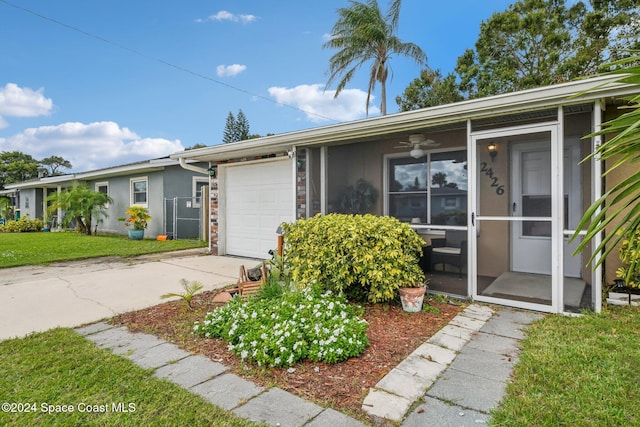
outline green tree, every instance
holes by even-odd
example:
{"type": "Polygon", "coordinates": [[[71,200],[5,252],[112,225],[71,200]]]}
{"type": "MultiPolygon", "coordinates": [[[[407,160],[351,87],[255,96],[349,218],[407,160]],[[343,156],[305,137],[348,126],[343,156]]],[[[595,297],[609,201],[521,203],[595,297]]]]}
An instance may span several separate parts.
{"type": "Polygon", "coordinates": [[[30,155],[17,151],[12,151],[10,152],[4,152],[0,153],[0,190],[7,184],[21,182],[38,177],[38,162],[30,155]]]}
{"type": "Polygon", "coordinates": [[[191,150],[200,148],[204,148],[208,146],[207,145],[199,143],[197,143],[192,146],[188,147],[185,148],[185,152],[187,150],[191,150]]]}
{"type": "Polygon", "coordinates": [[[43,159],[38,163],[44,167],[48,167],[47,175],[50,176],[62,175],[63,173],[58,170],[61,168],[68,169],[72,169],[72,164],[67,160],[62,157],[58,156],[51,156],[43,159]]]}
{"type": "Polygon", "coordinates": [[[227,117],[225,127],[223,133],[223,143],[229,143],[249,139],[256,136],[249,135],[249,122],[242,110],[240,109],[236,118],[231,111],[227,117]]]}
{"type": "Polygon", "coordinates": [[[114,202],[109,196],[101,192],[91,190],[88,185],[81,185],[76,182],[71,188],[58,193],[51,194],[47,199],[49,203],[49,210],[52,215],[58,208],[62,209],[65,213],[63,224],[66,227],[72,219],[76,220],[77,226],[79,231],[88,235],[92,234],[91,228],[92,220],[94,219],[98,220],[100,216],[105,216],[106,204],[114,202]]]}
{"type": "Polygon", "coordinates": [[[447,174],[443,172],[436,172],[432,177],[432,185],[436,185],[441,188],[446,186],[448,183],[447,178],[447,174]]]}
{"type": "Polygon", "coordinates": [[[638,22],[640,18],[637,0],[592,0],[587,4],[580,0],[567,9],[566,0],[520,0],[511,5],[506,11],[495,14],[481,24],[480,34],[473,50],[467,50],[457,60],[456,71],[459,77],[460,90],[470,98],[486,96],[554,84],[596,73],[599,66],[608,61],[626,56],[625,49],[638,46],[638,22]]]}
{"type": "Polygon", "coordinates": [[[236,120],[232,112],[229,112],[226,121],[225,127],[223,133],[223,143],[230,143],[234,142],[239,141],[239,136],[237,135],[237,131],[236,120]]]}
{"type": "MultiPolygon", "coordinates": [[[[594,254],[604,251],[602,256],[596,265],[601,264],[618,243],[640,227],[640,170],[636,166],[635,171],[612,187],[590,206],[583,216],[572,239],[578,239],[580,230],[586,228],[586,234],[573,254],[579,253],[589,244],[594,237],[604,231],[610,225],[614,225],[618,232],[605,234],[599,246],[595,248],[594,254]]],[[[625,112],[616,118],[603,123],[601,131],[587,136],[615,135],[600,145],[590,157],[596,156],[603,160],[609,160],[604,177],[624,164],[638,164],[640,157],[640,95],[635,95],[628,100],[628,104],[621,109],[625,112]]],[[[622,74],[616,82],[640,85],[640,55],[620,60],[609,65],[614,68],[624,67],[620,69],[615,69],[609,74],[622,74]]]]}
{"type": "Polygon", "coordinates": [[[640,48],[640,43],[638,37],[640,33],[640,10],[637,0],[590,0],[590,7],[581,2],[579,2],[569,10],[572,27],[576,29],[574,34],[572,47],[573,53],[572,57],[560,67],[568,75],[575,76],[596,74],[604,62],[612,62],[629,57],[629,52],[640,48]]]}
{"type": "Polygon", "coordinates": [[[460,77],[462,89],[474,98],[552,84],[572,77],[560,75],[559,65],[566,61],[570,55],[571,39],[571,29],[569,25],[569,16],[564,0],[521,0],[511,5],[506,11],[495,14],[481,24],[480,35],[475,45],[476,51],[466,51],[458,60],[456,70],[460,77]]]}
{"type": "Polygon", "coordinates": [[[240,140],[245,140],[249,139],[250,135],[250,128],[248,120],[242,110],[240,109],[236,117],[236,126],[238,135],[240,140]]]}
{"type": "Polygon", "coordinates": [[[420,77],[413,80],[405,90],[401,96],[396,97],[396,102],[402,111],[407,111],[461,101],[465,98],[460,92],[457,84],[455,75],[451,73],[443,78],[440,70],[433,71],[428,68],[420,72],[420,77]]]}
{"type": "Polygon", "coordinates": [[[383,15],[378,4],[377,0],[368,0],[364,3],[350,0],[351,7],[338,9],[338,20],[333,26],[330,39],[324,44],[324,48],[339,50],[330,58],[329,75],[325,90],[336,80],[340,78],[334,97],[337,97],[351,79],[356,71],[365,64],[370,64],[370,75],[366,103],[367,116],[372,92],[376,84],[380,83],[381,91],[381,97],[380,109],[382,115],[386,115],[386,84],[390,70],[388,61],[395,54],[405,56],[416,61],[420,65],[426,65],[427,57],[420,47],[412,43],[404,42],[396,36],[401,4],[401,0],[392,0],[387,13],[383,15]]]}

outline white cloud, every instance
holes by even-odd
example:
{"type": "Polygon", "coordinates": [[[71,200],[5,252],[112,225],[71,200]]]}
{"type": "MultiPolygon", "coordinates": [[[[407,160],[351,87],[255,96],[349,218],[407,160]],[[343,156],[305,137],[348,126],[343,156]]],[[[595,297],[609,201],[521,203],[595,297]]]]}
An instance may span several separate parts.
{"type": "Polygon", "coordinates": [[[196,19],[196,22],[201,23],[209,21],[223,21],[240,22],[246,24],[253,22],[257,20],[257,16],[249,14],[234,14],[225,10],[221,10],[215,14],[211,15],[204,19],[196,19]]]}
{"type": "Polygon", "coordinates": [[[117,123],[107,121],[86,124],[77,122],[69,122],[54,126],[47,126],[26,129],[22,132],[7,138],[0,138],[0,151],[9,151],[18,150],[31,155],[35,158],[39,159],[53,155],[58,155],[72,162],[74,172],[87,171],[165,156],[183,150],[183,146],[179,140],[170,140],[159,138],[142,138],[134,132],[125,127],[120,127],[117,123]]]}
{"type": "Polygon", "coordinates": [[[248,68],[244,65],[238,64],[233,64],[231,65],[219,65],[216,69],[216,73],[218,77],[224,77],[235,76],[246,70],[248,68]]]}
{"type": "Polygon", "coordinates": [[[51,99],[47,98],[43,95],[44,89],[34,90],[30,88],[22,88],[14,83],[7,83],[4,88],[0,87],[0,129],[5,128],[9,125],[4,117],[36,117],[50,114],[53,107],[53,103],[51,99]]]}
{"type": "MultiPolygon", "coordinates": [[[[324,85],[320,84],[311,85],[300,85],[292,88],[280,87],[272,87],[268,89],[270,95],[275,98],[277,102],[297,107],[305,112],[309,120],[315,122],[321,122],[333,120],[341,122],[354,120],[365,117],[366,113],[365,105],[367,93],[359,89],[343,89],[338,97],[334,99],[335,91],[331,90],[323,91],[324,85]]],[[[379,108],[370,106],[369,111],[370,115],[379,114],[379,108]]]]}

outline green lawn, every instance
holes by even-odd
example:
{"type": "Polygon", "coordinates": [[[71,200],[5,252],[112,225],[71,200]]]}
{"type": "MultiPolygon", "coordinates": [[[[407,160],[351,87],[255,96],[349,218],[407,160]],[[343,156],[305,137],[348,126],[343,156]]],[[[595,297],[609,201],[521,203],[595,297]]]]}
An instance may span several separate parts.
{"type": "Polygon", "coordinates": [[[101,349],[71,330],[58,328],[42,333],[34,334],[22,339],[14,339],[0,342],[0,401],[3,409],[0,413],[0,426],[120,426],[247,426],[254,425],[167,381],[154,378],[151,370],[144,370],[129,360],[101,349]],[[5,404],[16,403],[12,407],[5,404]]]}
{"type": "Polygon", "coordinates": [[[508,394],[493,416],[493,424],[503,426],[640,426],[640,309],[636,307],[610,307],[601,315],[591,314],[576,318],[558,315],[548,316],[534,326],[525,340],[519,362],[515,367],[513,382],[507,388],[508,394]]]}
{"type": "Polygon", "coordinates": [[[125,236],[104,235],[94,236],[88,236],[73,232],[53,233],[0,233],[0,268],[26,265],[45,264],[56,261],[62,261],[82,259],[105,256],[116,256],[125,257],[207,246],[204,241],[186,240],[172,240],[166,241],[146,240],[138,241],[130,240],[125,236]]]}

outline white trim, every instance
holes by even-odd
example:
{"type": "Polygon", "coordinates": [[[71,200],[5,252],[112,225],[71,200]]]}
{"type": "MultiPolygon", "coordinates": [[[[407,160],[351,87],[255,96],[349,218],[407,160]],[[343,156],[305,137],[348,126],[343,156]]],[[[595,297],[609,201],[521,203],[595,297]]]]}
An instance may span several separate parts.
{"type": "MultiPolygon", "coordinates": [[[[202,183],[208,185],[209,185],[210,181],[209,177],[197,176],[192,176],[192,201],[191,208],[200,208],[202,205],[202,201],[198,202],[198,195],[197,197],[198,189],[198,183],[202,183]]],[[[202,199],[202,191],[200,197],[202,199]]]]}
{"type": "MultiPolygon", "coordinates": [[[[599,199],[602,194],[602,162],[599,156],[595,156],[590,161],[591,165],[592,203],[599,199]]],[[[602,311],[602,265],[592,269],[592,303],[594,306],[594,311],[598,313],[602,311]]],[[[599,132],[602,128],[602,115],[604,100],[596,100],[594,103],[594,108],[592,117],[592,121],[594,126],[594,132],[599,132]]],[[[595,136],[591,142],[591,151],[593,154],[602,143],[602,136],[595,136]]],[[[602,233],[597,233],[592,240],[592,252],[599,246],[603,238],[602,233]]],[[[594,263],[598,263],[603,253],[597,253],[594,259],[594,263]]],[[[596,216],[600,213],[601,208],[598,208],[594,214],[596,216]]]]}
{"type": "Polygon", "coordinates": [[[240,156],[249,156],[280,152],[286,152],[293,143],[299,147],[366,138],[373,136],[379,137],[400,132],[411,132],[430,127],[463,122],[468,119],[475,120],[522,112],[553,108],[559,105],[574,105],[587,103],[604,96],[613,97],[637,93],[637,86],[613,82],[622,76],[615,75],[597,77],[493,96],[371,118],[333,125],[236,142],[232,144],[223,144],[180,152],[170,155],[174,159],[182,157],[203,161],[223,160],[240,156]]]}
{"type": "MultiPolygon", "coordinates": [[[[94,186],[94,190],[99,192],[99,187],[106,187],[107,189],[106,193],[104,193],[108,196],[110,196],[110,188],[109,181],[98,181],[100,182],[95,182],[94,186]]],[[[105,208],[109,208],[109,203],[105,203],[105,208]]]]}
{"type": "Polygon", "coordinates": [[[480,230],[478,223],[476,197],[478,181],[478,173],[474,173],[476,168],[477,145],[472,135],[472,125],[471,120],[467,120],[466,124],[467,152],[467,177],[468,181],[467,204],[467,223],[468,227],[467,232],[467,296],[473,298],[477,293],[477,236],[479,236],[480,230]]]}
{"type": "Polygon", "coordinates": [[[129,191],[130,189],[130,206],[140,206],[148,208],[149,202],[149,183],[148,176],[140,176],[138,177],[131,177],[130,180],[129,191]],[[146,182],[146,203],[135,203],[134,190],[134,183],[137,182],[142,182],[142,181],[146,182]]]}
{"type": "Polygon", "coordinates": [[[551,241],[552,249],[552,295],[556,296],[552,300],[552,305],[555,312],[559,313],[564,312],[564,252],[563,248],[564,242],[563,230],[564,228],[564,193],[563,189],[564,183],[564,113],[562,105],[557,107],[557,118],[558,124],[555,131],[555,136],[552,131],[551,142],[551,185],[552,201],[551,205],[552,209],[551,215],[552,219],[552,237],[551,241]]]}
{"type": "MultiPolygon", "coordinates": [[[[507,304],[514,307],[538,311],[559,313],[563,311],[562,299],[557,296],[562,292],[561,277],[563,264],[562,259],[558,259],[558,255],[562,253],[564,217],[557,217],[562,213],[557,199],[562,189],[562,180],[558,179],[557,175],[561,170],[558,162],[563,163],[564,145],[559,143],[559,132],[562,128],[561,121],[553,121],[549,122],[474,132],[469,131],[470,141],[468,163],[475,165],[477,161],[478,152],[477,148],[478,141],[486,139],[540,133],[550,133],[551,154],[551,172],[553,177],[551,190],[552,204],[551,220],[552,226],[551,250],[552,266],[552,298],[551,305],[538,304],[513,300],[507,300],[479,295],[477,287],[477,262],[478,250],[476,236],[470,233],[469,238],[470,267],[469,272],[472,290],[472,298],[478,301],[496,304],[507,304]]],[[[469,196],[474,205],[467,210],[476,214],[479,206],[478,177],[478,171],[474,174],[469,174],[470,183],[469,190],[469,196]]],[[[469,228],[478,233],[478,221],[496,220],[501,221],[513,221],[522,220],[522,217],[500,216],[476,216],[475,221],[475,226],[469,228]]],[[[527,220],[540,220],[549,221],[549,217],[526,217],[527,220]]]]}

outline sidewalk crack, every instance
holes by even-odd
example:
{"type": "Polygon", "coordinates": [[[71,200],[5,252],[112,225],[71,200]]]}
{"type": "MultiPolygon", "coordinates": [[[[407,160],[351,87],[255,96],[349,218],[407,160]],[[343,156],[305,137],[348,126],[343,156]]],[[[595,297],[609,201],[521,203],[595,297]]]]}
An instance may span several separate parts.
{"type": "Polygon", "coordinates": [[[76,298],[82,300],[94,303],[95,304],[106,309],[111,312],[113,316],[117,315],[116,311],[110,307],[98,301],[93,299],[80,296],[77,291],[73,288],[73,284],[68,280],[63,277],[56,277],[67,284],[65,287],[71,291],[76,298]]]}

